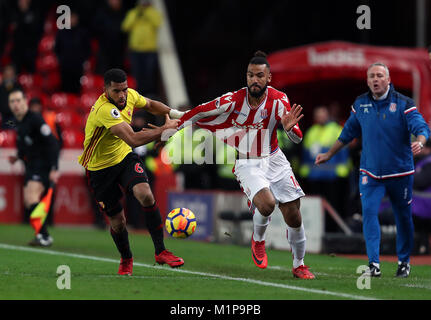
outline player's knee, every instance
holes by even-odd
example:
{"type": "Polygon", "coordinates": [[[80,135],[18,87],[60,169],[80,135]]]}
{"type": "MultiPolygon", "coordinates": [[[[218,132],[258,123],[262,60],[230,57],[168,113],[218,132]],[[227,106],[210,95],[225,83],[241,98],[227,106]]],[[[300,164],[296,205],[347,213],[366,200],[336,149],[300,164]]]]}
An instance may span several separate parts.
{"type": "Polygon", "coordinates": [[[123,213],[124,212],[122,212],[112,217],[109,218],[111,227],[114,232],[117,233],[121,233],[126,227],[126,219],[123,213]]]}
{"type": "Polygon", "coordinates": [[[142,184],[135,185],[132,190],[134,195],[139,202],[140,202],[142,206],[146,207],[150,206],[154,204],[155,200],[150,187],[147,183],[140,183],[142,184]]]}
{"type": "Polygon", "coordinates": [[[268,199],[268,200],[256,206],[261,214],[262,215],[266,217],[270,215],[271,215],[275,208],[275,201],[271,200],[273,199],[268,199]]]}

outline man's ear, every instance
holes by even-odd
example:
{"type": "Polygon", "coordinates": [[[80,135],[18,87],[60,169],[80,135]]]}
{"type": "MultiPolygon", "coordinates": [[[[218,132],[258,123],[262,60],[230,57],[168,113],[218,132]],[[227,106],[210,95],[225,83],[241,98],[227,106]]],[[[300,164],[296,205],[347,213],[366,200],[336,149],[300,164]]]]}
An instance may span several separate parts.
{"type": "Polygon", "coordinates": [[[272,79],[272,74],[270,73],[269,72],[268,83],[270,83],[272,79]]]}

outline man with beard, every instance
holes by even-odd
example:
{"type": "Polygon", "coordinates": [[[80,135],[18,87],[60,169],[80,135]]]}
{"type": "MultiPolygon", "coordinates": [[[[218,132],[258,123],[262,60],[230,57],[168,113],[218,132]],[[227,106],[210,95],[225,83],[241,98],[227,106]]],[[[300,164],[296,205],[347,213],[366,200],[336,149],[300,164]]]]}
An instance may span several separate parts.
{"type": "Polygon", "coordinates": [[[133,260],[130,248],[125,216],[120,200],[122,196],[121,185],[126,192],[132,193],[141,204],[146,223],[155,247],[155,261],[160,264],[167,264],[172,267],[181,267],[184,263],[183,259],[175,256],[164,247],[163,226],[161,216],[150,187],[142,160],[131,149],[160,139],[165,130],[176,131],[179,120],[171,120],[169,116],[179,118],[183,113],[177,110],[173,110],[164,104],[144,97],[128,86],[126,73],[120,69],[109,69],[104,76],[104,92],[91,108],[86,124],[85,132],[84,150],[78,161],[86,170],[89,184],[101,209],[109,218],[111,235],[121,256],[121,260],[118,274],[131,275],[133,267],[133,260]],[[165,125],[158,127],[154,125],[135,133],[130,125],[134,108],[141,108],[155,115],[165,115],[165,125]]]}
{"type": "Polygon", "coordinates": [[[265,53],[258,51],[250,61],[247,70],[247,86],[237,91],[228,93],[212,101],[198,106],[182,116],[180,128],[193,123],[214,133],[226,143],[236,148],[238,152],[233,171],[248,199],[249,206],[253,216],[254,229],[251,241],[252,258],[257,267],[266,268],[268,263],[265,247],[265,233],[276,205],[278,205],[287,225],[288,240],[292,249],[293,257],[293,276],[304,279],[313,279],[314,275],[309,270],[308,266],[304,265],[305,247],[306,238],[300,211],[300,200],[304,193],[296,180],[289,162],[279,148],[277,137],[277,127],[280,122],[289,138],[296,143],[302,142],[302,133],[297,123],[303,117],[301,106],[295,104],[291,107],[286,94],[269,86],[271,79],[270,67],[265,53]]]}

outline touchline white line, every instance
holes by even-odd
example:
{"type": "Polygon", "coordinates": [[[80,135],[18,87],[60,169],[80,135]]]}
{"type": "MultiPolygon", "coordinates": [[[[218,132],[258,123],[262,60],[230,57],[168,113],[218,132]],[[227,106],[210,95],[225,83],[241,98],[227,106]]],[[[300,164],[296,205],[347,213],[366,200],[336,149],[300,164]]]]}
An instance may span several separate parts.
{"type": "MultiPolygon", "coordinates": [[[[357,300],[376,300],[375,298],[363,296],[331,291],[308,288],[264,281],[247,278],[232,277],[224,275],[193,271],[182,269],[175,269],[135,262],[134,261],[134,266],[149,268],[159,268],[167,271],[183,273],[226,280],[243,282],[266,286],[306,292],[339,297],[357,300]]],[[[56,251],[45,249],[32,248],[6,244],[0,244],[1,249],[17,250],[52,255],[72,257],[74,258],[113,263],[118,264],[120,260],[116,259],[105,258],[87,255],[56,251]]]]}

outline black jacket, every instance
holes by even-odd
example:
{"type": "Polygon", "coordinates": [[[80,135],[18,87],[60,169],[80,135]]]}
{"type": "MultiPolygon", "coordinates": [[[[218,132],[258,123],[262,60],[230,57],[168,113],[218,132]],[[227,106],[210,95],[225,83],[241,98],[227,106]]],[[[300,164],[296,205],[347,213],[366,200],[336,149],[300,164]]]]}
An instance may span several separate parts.
{"type": "Polygon", "coordinates": [[[50,128],[39,113],[36,113],[29,110],[22,120],[23,121],[16,121],[18,157],[25,162],[26,167],[33,167],[51,169],[58,169],[59,148],[57,140],[52,133],[50,128]]]}

